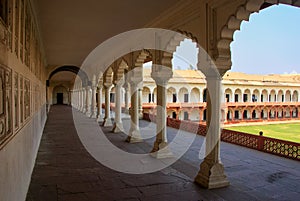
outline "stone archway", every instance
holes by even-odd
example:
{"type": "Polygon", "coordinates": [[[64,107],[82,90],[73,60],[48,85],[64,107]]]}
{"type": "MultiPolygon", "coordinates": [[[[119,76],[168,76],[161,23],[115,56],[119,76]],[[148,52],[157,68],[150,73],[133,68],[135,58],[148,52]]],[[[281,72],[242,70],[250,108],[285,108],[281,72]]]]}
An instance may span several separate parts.
{"type": "Polygon", "coordinates": [[[280,3],[293,6],[300,7],[300,0],[247,0],[245,4],[237,7],[235,13],[229,17],[226,23],[220,31],[220,37],[217,42],[216,47],[216,53],[214,56],[215,61],[217,65],[220,63],[224,69],[231,70],[231,56],[230,45],[233,40],[233,38],[235,31],[240,30],[241,22],[249,20],[251,14],[259,11],[270,6],[280,4],[280,3]]]}

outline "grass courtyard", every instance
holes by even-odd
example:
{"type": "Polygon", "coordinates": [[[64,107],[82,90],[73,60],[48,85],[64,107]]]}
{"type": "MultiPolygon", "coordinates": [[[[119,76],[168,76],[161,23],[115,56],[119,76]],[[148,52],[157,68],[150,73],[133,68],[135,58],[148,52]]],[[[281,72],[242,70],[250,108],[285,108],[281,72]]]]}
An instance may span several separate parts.
{"type": "Polygon", "coordinates": [[[290,123],[292,124],[286,123],[288,124],[279,124],[261,125],[239,126],[229,127],[225,129],[243,132],[258,135],[260,131],[263,131],[263,136],[290,141],[300,143],[300,123],[290,123]]]}

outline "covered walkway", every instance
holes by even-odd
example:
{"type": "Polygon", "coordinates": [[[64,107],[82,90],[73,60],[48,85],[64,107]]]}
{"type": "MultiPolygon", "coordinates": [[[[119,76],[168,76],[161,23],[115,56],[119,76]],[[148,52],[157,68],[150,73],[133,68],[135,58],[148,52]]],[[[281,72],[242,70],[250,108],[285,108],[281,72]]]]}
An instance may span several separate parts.
{"type": "MultiPolygon", "coordinates": [[[[258,200],[295,200],[300,198],[300,170],[299,162],[263,153],[249,149],[225,143],[221,144],[221,156],[231,185],[226,188],[208,190],[201,188],[193,182],[202,161],[198,158],[199,151],[204,138],[198,135],[193,144],[181,159],[169,167],[155,173],[138,175],[134,175],[116,172],[102,165],[90,156],[81,143],[77,134],[73,121],[72,108],[67,106],[52,106],[48,118],[44,131],[34,169],[27,197],[28,201],[78,200],[82,201],[91,200],[164,200],[258,200]]],[[[119,148],[132,153],[148,153],[152,148],[154,139],[148,139],[141,143],[131,144],[125,142],[127,135],[121,133],[115,134],[111,132],[111,127],[103,127],[102,129],[109,140],[119,148]]],[[[83,122],[91,122],[96,120],[87,117],[83,114],[75,111],[83,122]]],[[[168,128],[167,132],[171,140],[176,133],[176,129],[168,128]]],[[[153,132],[155,132],[155,125],[148,125],[148,122],[140,121],[140,128],[153,126],[153,132]]],[[[125,131],[129,129],[129,120],[123,119],[125,131]]]]}

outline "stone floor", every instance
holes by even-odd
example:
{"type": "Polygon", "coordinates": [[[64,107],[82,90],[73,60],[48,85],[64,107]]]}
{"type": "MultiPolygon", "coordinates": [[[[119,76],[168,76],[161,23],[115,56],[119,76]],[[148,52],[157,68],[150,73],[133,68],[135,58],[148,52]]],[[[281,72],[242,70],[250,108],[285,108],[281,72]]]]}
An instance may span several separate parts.
{"type": "MultiPolygon", "coordinates": [[[[100,164],[86,150],[80,140],[73,122],[72,108],[67,106],[53,106],[50,111],[41,142],[26,201],[88,201],[133,200],[177,201],[218,200],[300,200],[300,162],[287,159],[226,143],[221,143],[221,158],[231,185],[226,188],[210,190],[204,189],[192,182],[198,171],[200,162],[199,153],[204,137],[197,136],[185,154],[171,166],[157,172],[145,174],[127,174],[112,170],[100,164]]],[[[132,153],[146,153],[150,151],[154,138],[150,138],[141,143],[135,144],[129,144],[125,142],[127,136],[123,133],[114,134],[110,132],[111,128],[102,128],[107,138],[115,145],[125,151],[132,153]]],[[[79,112],[74,111],[77,120],[91,127],[95,125],[93,119],[89,119],[79,112]]],[[[142,133],[154,133],[155,125],[141,120],[142,133]]],[[[169,141],[173,140],[178,131],[168,127],[169,141]]],[[[129,130],[129,120],[124,119],[125,133],[129,130]]],[[[194,135],[189,133],[185,135],[194,135]]]]}

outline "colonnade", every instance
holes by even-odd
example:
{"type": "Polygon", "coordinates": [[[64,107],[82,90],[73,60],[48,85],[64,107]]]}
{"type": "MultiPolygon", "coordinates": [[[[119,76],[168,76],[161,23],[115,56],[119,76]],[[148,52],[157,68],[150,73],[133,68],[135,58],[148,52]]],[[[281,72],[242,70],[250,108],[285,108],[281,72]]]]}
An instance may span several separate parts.
{"type": "MultiPolygon", "coordinates": [[[[103,81],[97,83],[93,80],[91,86],[80,87],[76,87],[72,91],[72,106],[83,113],[101,123],[103,127],[112,127],[112,133],[118,133],[124,131],[122,117],[122,111],[130,116],[131,121],[129,133],[126,141],[129,143],[137,143],[143,141],[139,127],[139,122],[142,112],[142,94],[143,76],[139,76],[142,68],[138,71],[134,71],[131,77],[124,79],[119,76],[111,76],[104,72],[103,81]],[[115,117],[113,122],[111,116],[111,106],[110,93],[113,86],[115,89],[115,117]],[[122,87],[125,89],[125,98],[123,99],[122,87]],[[105,113],[104,116],[102,110],[104,104],[105,113]]],[[[215,188],[230,185],[224,173],[224,168],[220,161],[220,129],[221,107],[221,78],[207,77],[207,84],[211,89],[218,90],[209,95],[207,107],[208,131],[206,143],[206,155],[195,181],[205,187],[210,188],[215,188]]],[[[149,154],[156,158],[164,158],[173,157],[172,150],[169,149],[167,137],[167,88],[168,82],[173,75],[172,69],[152,70],[151,77],[155,82],[157,90],[156,115],[156,138],[152,150],[149,154]]]]}

